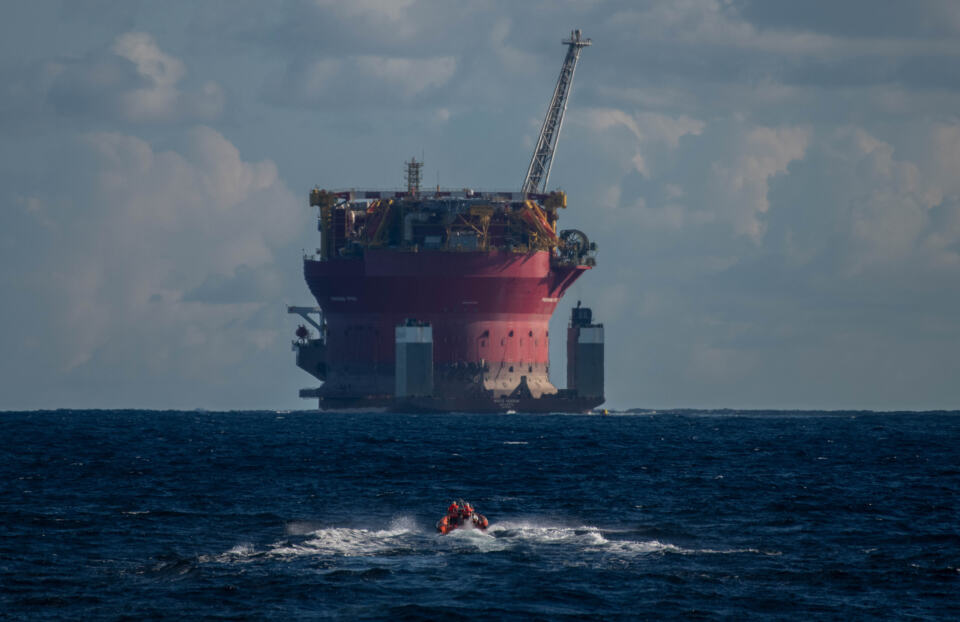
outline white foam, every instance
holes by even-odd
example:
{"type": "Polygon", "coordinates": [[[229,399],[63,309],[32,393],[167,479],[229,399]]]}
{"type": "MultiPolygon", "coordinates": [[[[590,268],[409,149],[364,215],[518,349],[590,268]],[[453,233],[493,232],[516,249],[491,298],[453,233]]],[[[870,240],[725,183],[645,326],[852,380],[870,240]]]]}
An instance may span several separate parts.
{"type": "Polygon", "coordinates": [[[581,526],[573,527],[558,525],[543,524],[527,521],[514,522],[510,521],[503,521],[490,526],[490,531],[501,538],[518,540],[528,542],[547,544],[563,544],[581,548],[586,548],[602,546],[607,543],[599,528],[591,526],[581,526]]]}
{"type": "Polygon", "coordinates": [[[442,544],[460,549],[465,546],[483,553],[501,551],[510,548],[511,543],[497,538],[488,530],[482,530],[475,528],[471,525],[467,525],[441,536],[438,533],[438,538],[442,538],[442,544]]]}
{"type": "Polygon", "coordinates": [[[283,557],[290,556],[315,555],[370,556],[410,546],[402,537],[420,531],[414,520],[408,517],[399,517],[394,519],[386,529],[377,530],[358,528],[334,527],[320,528],[306,534],[309,538],[300,543],[276,543],[266,552],[270,555],[283,557]]]}
{"type": "Polygon", "coordinates": [[[225,553],[225,555],[242,556],[248,556],[255,553],[255,549],[253,545],[248,543],[242,543],[233,547],[225,553]]]}
{"type": "Polygon", "coordinates": [[[431,549],[455,553],[465,548],[482,553],[501,551],[520,545],[537,544],[569,550],[572,555],[578,552],[594,553],[621,558],[660,554],[749,554],[780,555],[775,551],[763,551],[751,548],[735,549],[690,549],[657,540],[638,540],[620,537],[629,532],[622,530],[605,530],[589,525],[571,526],[531,520],[493,522],[485,532],[468,525],[444,535],[422,529],[412,517],[396,517],[385,529],[328,526],[322,527],[308,521],[296,521],[285,525],[288,535],[303,537],[275,542],[259,552],[249,543],[238,544],[225,553],[211,558],[201,557],[201,561],[217,561],[223,563],[247,562],[258,556],[277,558],[296,558],[304,556],[365,557],[389,554],[429,554],[431,549]]]}
{"type": "Polygon", "coordinates": [[[233,547],[227,551],[219,555],[210,556],[208,555],[199,555],[197,559],[199,563],[208,563],[212,562],[219,563],[231,563],[246,562],[250,561],[253,556],[257,554],[255,547],[249,543],[241,543],[233,547]]]}
{"type": "Polygon", "coordinates": [[[338,556],[351,557],[370,556],[407,549],[413,552],[417,547],[417,540],[411,537],[423,532],[411,517],[397,517],[384,529],[373,529],[338,527],[319,527],[320,523],[305,521],[293,521],[285,526],[286,534],[293,536],[307,536],[300,542],[278,541],[259,551],[250,543],[242,543],[217,556],[199,556],[201,562],[237,563],[248,562],[259,556],[290,558],[305,556],[338,556]]]}
{"type": "Polygon", "coordinates": [[[573,527],[558,525],[538,524],[530,521],[514,522],[505,521],[490,525],[489,531],[501,540],[517,540],[547,544],[556,544],[565,545],[587,551],[611,554],[621,556],[629,556],[659,553],[692,554],[726,554],[747,553],[771,555],[778,555],[778,552],[766,552],[755,549],[688,549],[672,544],[654,540],[609,539],[603,534],[622,533],[624,530],[603,530],[594,526],[584,525],[573,527]]]}
{"type": "Polygon", "coordinates": [[[643,541],[638,541],[624,540],[622,541],[605,541],[602,549],[606,552],[626,556],[642,554],[672,552],[677,553],[684,552],[681,548],[671,544],[663,543],[657,540],[643,541]]]}

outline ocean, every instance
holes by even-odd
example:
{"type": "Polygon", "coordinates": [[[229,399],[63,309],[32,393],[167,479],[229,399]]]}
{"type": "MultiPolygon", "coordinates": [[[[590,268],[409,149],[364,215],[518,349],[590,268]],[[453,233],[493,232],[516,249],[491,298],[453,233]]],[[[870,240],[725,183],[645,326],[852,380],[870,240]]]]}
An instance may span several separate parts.
{"type": "Polygon", "coordinates": [[[664,413],[597,415],[446,415],[62,410],[0,413],[0,619],[451,619],[584,619],[958,619],[960,612],[960,413],[664,413]],[[491,522],[487,532],[463,529],[442,537],[433,526],[456,497],[467,500],[491,522]]]}

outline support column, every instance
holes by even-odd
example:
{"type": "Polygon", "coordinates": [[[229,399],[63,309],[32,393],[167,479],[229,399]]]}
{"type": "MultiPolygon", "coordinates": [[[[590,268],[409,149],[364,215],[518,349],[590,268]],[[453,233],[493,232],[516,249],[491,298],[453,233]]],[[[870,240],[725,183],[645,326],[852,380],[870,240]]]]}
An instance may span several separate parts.
{"type": "Polygon", "coordinates": [[[602,397],[604,393],[604,335],[603,324],[592,324],[592,311],[588,308],[580,307],[579,302],[577,307],[572,310],[571,319],[568,329],[567,352],[567,388],[573,390],[581,397],[602,397]]]}
{"type": "Polygon", "coordinates": [[[395,397],[432,396],[434,387],[433,362],[433,342],[432,327],[426,322],[408,320],[404,323],[396,327],[395,397]]]}

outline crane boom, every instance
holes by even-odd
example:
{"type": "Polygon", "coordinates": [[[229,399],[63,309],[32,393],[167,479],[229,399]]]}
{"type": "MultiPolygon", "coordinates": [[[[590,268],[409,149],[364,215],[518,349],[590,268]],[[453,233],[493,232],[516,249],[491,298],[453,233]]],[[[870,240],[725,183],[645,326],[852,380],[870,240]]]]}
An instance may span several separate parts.
{"type": "Polygon", "coordinates": [[[577,62],[582,48],[591,45],[591,39],[582,39],[580,30],[571,31],[571,38],[562,42],[569,46],[539,137],[538,142],[529,166],[522,188],[522,193],[532,193],[545,191],[558,139],[577,62]]]}

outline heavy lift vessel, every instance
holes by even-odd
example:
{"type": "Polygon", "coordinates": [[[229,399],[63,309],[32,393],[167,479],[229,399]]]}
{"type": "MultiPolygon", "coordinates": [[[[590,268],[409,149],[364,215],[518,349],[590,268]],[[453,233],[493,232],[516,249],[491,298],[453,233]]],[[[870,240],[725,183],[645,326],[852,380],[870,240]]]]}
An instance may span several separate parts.
{"type": "Polygon", "coordinates": [[[603,403],[603,326],[593,322],[591,310],[578,304],[572,311],[567,337],[567,389],[558,389],[549,380],[549,319],[567,288],[595,263],[596,247],[581,230],[557,230],[558,212],[568,204],[565,193],[545,191],[575,69],[581,49],[591,44],[577,29],[564,42],[568,50],[526,176],[519,192],[426,191],[421,188],[421,162],[407,162],[406,190],[388,192],[359,190],[330,191],[313,188],[309,203],[319,209],[320,249],[304,258],[304,277],[319,307],[288,307],[317,331],[300,324],[294,344],[298,366],[323,382],[320,388],[300,390],[301,397],[318,399],[321,410],[344,409],[473,412],[583,412],[603,403]]]}

